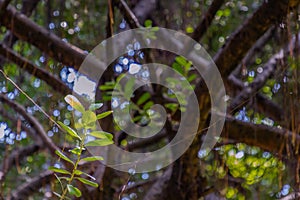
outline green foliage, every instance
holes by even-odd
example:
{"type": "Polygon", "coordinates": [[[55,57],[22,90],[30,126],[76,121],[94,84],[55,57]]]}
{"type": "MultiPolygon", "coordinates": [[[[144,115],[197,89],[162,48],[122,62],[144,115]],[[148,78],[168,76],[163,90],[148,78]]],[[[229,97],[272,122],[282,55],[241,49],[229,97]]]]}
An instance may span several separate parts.
{"type": "Polygon", "coordinates": [[[95,156],[82,158],[83,152],[85,149],[85,147],[92,146],[104,146],[109,145],[113,143],[113,139],[111,134],[103,131],[98,131],[94,130],[96,126],[96,121],[105,117],[113,112],[108,111],[97,116],[93,111],[100,108],[103,104],[92,104],[87,111],[77,98],[71,95],[67,95],[65,99],[67,103],[82,114],[77,123],[81,130],[82,130],[82,134],[80,134],[69,126],[67,126],[61,122],[58,122],[58,125],[80,144],[79,145],[68,151],[72,154],[77,158],[73,161],[71,155],[69,156],[59,151],[55,151],[59,158],[63,160],[63,161],[72,165],[71,170],[70,168],[64,169],[58,168],[52,166],[48,169],[56,173],[66,175],[62,177],[56,176],[58,180],[62,187],[62,194],[55,193],[61,200],[68,199],[67,194],[77,197],[81,197],[81,192],[78,188],[73,185],[75,179],[78,180],[84,184],[94,187],[98,187],[98,185],[95,181],[95,178],[77,169],[80,162],[90,162],[103,160],[103,157],[99,156],[95,156]],[[98,139],[86,142],[87,136],[92,136],[98,139]],[[83,174],[93,180],[91,180],[81,177],[83,174]]]}

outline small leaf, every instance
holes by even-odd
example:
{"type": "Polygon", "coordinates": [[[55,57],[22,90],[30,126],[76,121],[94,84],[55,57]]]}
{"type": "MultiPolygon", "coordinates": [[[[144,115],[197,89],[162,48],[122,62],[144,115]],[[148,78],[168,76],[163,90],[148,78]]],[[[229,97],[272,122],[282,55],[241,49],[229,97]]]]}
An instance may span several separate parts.
{"type": "Polygon", "coordinates": [[[113,111],[108,111],[104,112],[100,114],[97,115],[97,119],[100,120],[98,119],[102,119],[110,115],[113,111]]]}
{"type": "Polygon", "coordinates": [[[175,62],[175,63],[172,64],[172,68],[174,69],[181,74],[185,73],[184,72],[182,66],[175,62]]]}
{"type": "Polygon", "coordinates": [[[177,56],[175,59],[177,63],[183,66],[184,66],[188,63],[187,62],[185,58],[181,56],[177,56]]]}
{"type": "Polygon", "coordinates": [[[55,154],[56,154],[61,158],[66,161],[73,164],[74,165],[73,161],[72,161],[65,155],[61,152],[57,150],[56,149],[55,154]]]}
{"type": "Polygon", "coordinates": [[[192,74],[186,79],[190,82],[191,82],[197,78],[197,75],[196,74],[192,74]]]}
{"type": "Polygon", "coordinates": [[[102,107],[103,105],[103,103],[93,103],[95,104],[91,104],[89,107],[89,110],[92,111],[94,111],[102,107]]]}
{"type": "Polygon", "coordinates": [[[143,107],[143,110],[147,110],[148,109],[153,105],[155,104],[151,101],[147,102],[143,107]]]}
{"type": "Polygon", "coordinates": [[[86,111],[85,110],[83,106],[80,102],[75,96],[71,95],[68,95],[64,98],[66,102],[76,110],[82,113],[82,112],[86,111]]]}
{"type": "Polygon", "coordinates": [[[112,142],[114,141],[107,139],[103,139],[99,140],[94,140],[89,142],[84,145],[86,146],[106,146],[114,143],[112,142]]]}
{"type": "Polygon", "coordinates": [[[71,176],[71,173],[66,170],[58,168],[52,166],[51,165],[48,169],[54,172],[60,173],[63,174],[70,174],[71,176]]]}
{"type": "Polygon", "coordinates": [[[165,107],[171,110],[173,113],[178,109],[179,105],[176,103],[169,103],[165,104],[165,107]]]}
{"type": "Polygon", "coordinates": [[[125,85],[124,92],[124,97],[128,100],[130,100],[131,96],[133,93],[133,88],[135,83],[135,79],[134,78],[130,78],[125,85]]]}
{"type": "Polygon", "coordinates": [[[82,117],[82,122],[85,126],[90,127],[92,127],[95,123],[97,120],[96,114],[92,111],[88,110],[88,111],[83,112],[82,117]]]}
{"type": "Polygon", "coordinates": [[[102,131],[95,131],[88,134],[97,138],[104,139],[108,138],[108,133],[110,135],[112,134],[102,131]]]}
{"type": "Polygon", "coordinates": [[[85,175],[93,180],[95,180],[97,179],[92,176],[84,172],[79,170],[75,170],[75,175],[79,175],[78,176],[83,174],[84,175],[85,175]]]}
{"type": "Polygon", "coordinates": [[[151,96],[147,91],[146,93],[145,93],[138,99],[137,104],[138,105],[140,105],[147,101],[151,96]]]}
{"type": "Polygon", "coordinates": [[[76,170],[75,173],[77,175],[82,175],[82,174],[92,179],[92,180],[96,180],[96,178],[82,171],[78,170],[76,170]]]}
{"type": "Polygon", "coordinates": [[[77,139],[81,140],[81,138],[77,135],[76,131],[62,123],[63,122],[58,121],[57,123],[59,124],[61,128],[62,128],[71,136],[77,139]]]}
{"type": "Polygon", "coordinates": [[[75,179],[77,179],[83,183],[87,185],[89,185],[93,187],[98,187],[98,184],[94,182],[88,180],[84,178],[75,177],[77,178],[75,179]]]}
{"type": "MultiPolygon", "coordinates": [[[[68,151],[76,155],[80,155],[80,148],[78,147],[76,147],[68,151]]],[[[81,150],[86,150],[84,148],[81,150]]]]}
{"type": "Polygon", "coordinates": [[[80,160],[82,161],[91,162],[95,161],[99,161],[103,160],[103,157],[99,156],[95,156],[91,157],[87,157],[80,160]]]}
{"type": "Polygon", "coordinates": [[[105,85],[107,84],[99,86],[99,89],[103,91],[109,90],[113,90],[114,89],[114,85],[105,85]]]}
{"type": "Polygon", "coordinates": [[[82,195],[80,190],[72,185],[68,184],[67,185],[68,192],[72,195],[77,196],[75,197],[80,197],[82,195]]]}
{"type": "Polygon", "coordinates": [[[74,173],[76,175],[80,175],[84,173],[84,172],[81,171],[76,169],[74,173]]]}
{"type": "Polygon", "coordinates": [[[74,127],[78,130],[83,128],[85,126],[81,123],[81,119],[79,119],[78,122],[75,122],[74,127]]]}

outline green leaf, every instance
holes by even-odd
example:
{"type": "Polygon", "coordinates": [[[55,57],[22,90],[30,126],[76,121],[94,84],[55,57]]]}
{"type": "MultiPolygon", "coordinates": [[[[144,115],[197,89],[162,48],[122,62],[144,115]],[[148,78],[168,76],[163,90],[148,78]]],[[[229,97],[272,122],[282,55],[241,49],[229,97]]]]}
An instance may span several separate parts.
{"type": "Polygon", "coordinates": [[[152,27],[152,21],[148,19],[147,20],[146,19],[144,23],[145,27],[152,27]]]}
{"type": "Polygon", "coordinates": [[[77,139],[81,140],[81,138],[77,135],[76,131],[62,123],[63,122],[58,121],[57,123],[59,124],[61,128],[62,128],[71,136],[77,139]]]}
{"type": "Polygon", "coordinates": [[[79,170],[75,170],[75,175],[79,175],[78,176],[83,174],[84,175],[85,175],[93,180],[96,180],[96,178],[84,172],[79,170]]]}
{"type": "Polygon", "coordinates": [[[108,138],[108,133],[110,135],[112,134],[102,131],[93,131],[95,132],[88,133],[88,134],[97,138],[104,139],[108,138]]]}
{"type": "Polygon", "coordinates": [[[113,90],[115,86],[116,85],[108,85],[107,84],[99,86],[99,89],[103,91],[109,90],[113,90]]]}
{"type": "Polygon", "coordinates": [[[63,174],[70,174],[71,176],[71,173],[66,170],[58,168],[51,166],[47,169],[50,170],[51,170],[51,171],[63,174]]]}
{"type": "Polygon", "coordinates": [[[147,110],[148,109],[153,105],[155,104],[151,101],[147,102],[143,107],[143,110],[147,110]]]}
{"type": "Polygon", "coordinates": [[[68,184],[67,183],[67,187],[69,194],[73,195],[77,197],[80,197],[82,195],[80,190],[72,185],[68,184]]]}
{"type": "Polygon", "coordinates": [[[138,99],[137,104],[138,105],[140,105],[146,102],[151,96],[147,91],[146,93],[145,93],[138,99]]]}
{"type": "Polygon", "coordinates": [[[97,119],[100,120],[98,119],[102,119],[110,115],[113,111],[108,111],[104,112],[100,114],[97,115],[97,119]]]}
{"type": "MultiPolygon", "coordinates": [[[[68,151],[76,155],[80,155],[80,147],[76,147],[70,150],[68,151]]],[[[85,148],[84,148],[81,150],[85,150],[85,148]]]]}
{"type": "Polygon", "coordinates": [[[171,110],[173,113],[178,109],[179,105],[176,103],[169,103],[165,104],[165,107],[171,110]]]}
{"type": "Polygon", "coordinates": [[[74,127],[78,130],[84,128],[84,126],[81,122],[81,120],[78,120],[78,122],[75,122],[74,127]]]}
{"type": "Polygon", "coordinates": [[[80,175],[84,173],[85,172],[79,171],[81,170],[76,169],[74,173],[76,175],[80,175]]]}
{"type": "Polygon", "coordinates": [[[135,79],[134,78],[130,78],[125,85],[124,92],[124,97],[128,100],[130,100],[131,96],[133,93],[133,88],[135,83],[135,79]]]}
{"type": "Polygon", "coordinates": [[[177,63],[181,65],[181,66],[185,66],[187,63],[186,59],[185,58],[181,56],[177,56],[175,59],[177,63]]]}
{"type": "Polygon", "coordinates": [[[107,139],[103,139],[99,140],[94,140],[89,142],[84,145],[86,146],[106,146],[114,143],[112,142],[114,141],[107,139]]]}
{"type": "Polygon", "coordinates": [[[94,182],[88,180],[84,178],[75,177],[77,178],[75,179],[77,179],[83,183],[87,185],[89,185],[93,187],[98,187],[98,184],[94,182]]]}
{"type": "Polygon", "coordinates": [[[96,114],[92,111],[88,110],[88,111],[83,112],[82,117],[82,122],[84,125],[90,127],[88,126],[93,126],[93,125],[97,120],[96,114]]]}
{"type": "Polygon", "coordinates": [[[95,161],[99,161],[103,160],[103,157],[99,156],[95,156],[91,157],[87,157],[80,160],[81,161],[91,162],[95,161]]]}
{"type": "Polygon", "coordinates": [[[95,104],[91,104],[89,107],[89,110],[92,111],[96,110],[102,107],[103,105],[103,103],[93,103],[95,104]]]}
{"type": "Polygon", "coordinates": [[[73,161],[72,161],[65,155],[61,152],[57,150],[56,149],[55,154],[56,154],[62,159],[74,165],[73,161]]]}
{"type": "Polygon", "coordinates": [[[176,62],[172,64],[172,68],[174,69],[181,74],[184,74],[183,67],[177,63],[176,62]]]}
{"type": "Polygon", "coordinates": [[[190,82],[191,82],[197,78],[197,75],[196,74],[192,74],[186,79],[190,82]]]}
{"type": "Polygon", "coordinates": [[[85,110],[83,106],[80,102],[75,96],[71,95],[68,95],[64,98],[66,102],[76,110],[82,113],[82,112],[86,111],[85,110]]]}

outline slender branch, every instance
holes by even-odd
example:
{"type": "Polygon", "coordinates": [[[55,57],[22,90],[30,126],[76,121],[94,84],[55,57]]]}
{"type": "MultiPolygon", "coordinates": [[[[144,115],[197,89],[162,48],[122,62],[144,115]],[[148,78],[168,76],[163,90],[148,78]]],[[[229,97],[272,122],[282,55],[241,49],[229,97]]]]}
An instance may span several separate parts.
{"type": "Polygon", "coordinates": [[[124,0],[118,0],[118,7],[123,15],[128,24],[129,24],[130,28],[138,28],[142,27],[139,22],[139,21],[135,15],[133,11],[131,11],[131,10],[127,4],[124,0]]]}
{"type": "Polygon", "coordinates": [[[41,68],[35,65],[30,61],[22,57],[9,48],[1,44],[0,45],[0,54],[2,54],[7,59],[13,62],[18,65],[23,69],[34,76],[44,81],[56,91],[57,91],[64,95],[72,93],[71,89],[62,81],[44,69],[41,68]]]}

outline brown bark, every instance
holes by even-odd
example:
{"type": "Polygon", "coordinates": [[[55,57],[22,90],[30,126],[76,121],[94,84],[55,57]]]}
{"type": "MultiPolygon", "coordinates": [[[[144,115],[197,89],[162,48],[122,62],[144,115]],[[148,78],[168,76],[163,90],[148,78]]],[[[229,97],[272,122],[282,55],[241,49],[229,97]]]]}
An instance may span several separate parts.
{"type": "Polygon", "coordinates": [[[40,68],[32,63],[32,62],[22,57],[16,53],[11,49],[5,46],[0,44],[0,54],[4,56],[5,54],[5,58],[13,62],[18,65],[20,65],[18,66],[32,75],[46,82],[49,86],[53,88],[53,90],[59,92],[64,95],[66,95],[72,93],[71,89],[62,81],[57,77],[56,77],[49,72],[44,69],[40,68]]]}

